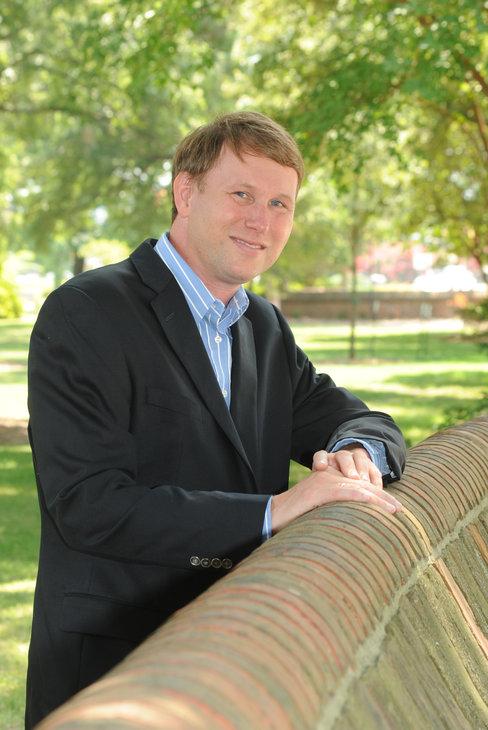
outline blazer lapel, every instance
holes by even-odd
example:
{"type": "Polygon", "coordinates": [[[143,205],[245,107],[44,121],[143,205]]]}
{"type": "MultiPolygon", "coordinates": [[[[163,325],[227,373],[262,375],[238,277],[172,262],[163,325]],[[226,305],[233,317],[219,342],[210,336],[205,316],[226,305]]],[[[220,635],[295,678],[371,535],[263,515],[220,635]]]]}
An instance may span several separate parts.
{"type": "Polygon", "coordinates": [[[158,292],[151,302],[151,306],[173,350],[182,364],[183,368],[187,371],[205,404],[238,452],[248,468],[253,471],[246,449],[239,433],[219,388],[218,383],[197,327],[181,289],[171,273],[153,249],[155,241],[147,240],[132,253],[131,259],[144,283],[158,292]]]}
{"type": "Polygon", "coordinates": [[[233,341],[232,352],[233,363],[232,368],[231,411],[232,417],[251,463],[254,467],[258,462],[258,434],[257,419],[258,415],[257,392],[257,371],[255,347],[253,334],[252,323],[243,315],[232,328],[233,341]]]}

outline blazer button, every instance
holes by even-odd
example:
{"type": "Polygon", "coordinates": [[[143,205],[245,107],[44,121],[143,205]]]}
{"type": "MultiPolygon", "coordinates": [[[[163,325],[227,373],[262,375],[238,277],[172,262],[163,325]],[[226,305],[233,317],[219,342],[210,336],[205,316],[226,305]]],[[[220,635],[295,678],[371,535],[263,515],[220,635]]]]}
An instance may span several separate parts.
{"type": "Polygon", "coordinates": [[[224,558],[222,561],[222,567],[223,567],[227,570],[229,570],[233,565],[232,560],[228,559],[229,558],[224,558]]]}
{"type": "Polygon", "coordinates": [[[210,566],[210,559],[206,557],[201,559],[200,563],[202,567],[206,568],[210,566]]]}
{"type": "Polygon", "coordinates": [[[222,567],[222,563],[221,559],[217,558],[213,558],[211,561],[211,563],[212,567],[217,569],[222,567]]]}
{"type": "Polygon", "coordinates": [[[200,558],[196,556],[191,556],[190,561],[190,562],[192,566],[196,566],[200,565],[200,558]]]}

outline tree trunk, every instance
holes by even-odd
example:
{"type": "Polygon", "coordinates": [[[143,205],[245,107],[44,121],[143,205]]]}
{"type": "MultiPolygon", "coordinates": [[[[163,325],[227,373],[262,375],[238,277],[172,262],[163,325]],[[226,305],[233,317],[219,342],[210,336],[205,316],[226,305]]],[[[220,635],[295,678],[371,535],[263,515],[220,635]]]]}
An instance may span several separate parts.
{"type": "Polygon", "coordinates": [[[350,315],[349,357],[350,360],[355,360],[356,356],[356,327],[357,321],[358,299],[357,265],[356,261],[359,248],[359,235],[358,226],[354,224],[351,230],[350,248],[351,260],[351,285],[350,292],[351,296],[350,315]]]}
{"type": "Polygon", "coordinates": [[[351,282],[350,293],[351,297],[350,310],[349,360],[356,360],[356,330],[358,303],[357,258],[359,251],[362,226],[359,218],[358,203],[358,197],[359,193],[357,181],[355,179],[352,195],[352,202],[351,206],[352,222],[350,233],[350,252],[351,282]]]}
{"type": "Polygon", "coordinates": [[[83,272],[85,264],[85,257],[79,255],[76,249],[73,254],[73,276],[83,272]]]}
{"type": "Polygon", "coordinates": [[[485,284],[488,284],[488,269],[485,270],[484,265],[484,261],[479,257],[475,255],[474,257],[479,267],[480,274],[482,279],[485,284]]]}

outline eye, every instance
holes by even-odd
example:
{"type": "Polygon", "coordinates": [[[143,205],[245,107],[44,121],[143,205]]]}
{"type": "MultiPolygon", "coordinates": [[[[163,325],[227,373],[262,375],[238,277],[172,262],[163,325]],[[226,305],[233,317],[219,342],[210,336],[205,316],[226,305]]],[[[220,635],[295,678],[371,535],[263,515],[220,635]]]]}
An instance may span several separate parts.
{"type": "Polygon", "coordinates": [[[244,191],[233,191],[232,195],[243,201],[251,201],[252,197],[248,192],[244,191]]]}
{"type": "Polygon", "coordinates": [[[270,199],[270,204],[272,207],[287,208],[286,204],[282,201],[278,199],[272,199],[271,201],[270,199]]]}

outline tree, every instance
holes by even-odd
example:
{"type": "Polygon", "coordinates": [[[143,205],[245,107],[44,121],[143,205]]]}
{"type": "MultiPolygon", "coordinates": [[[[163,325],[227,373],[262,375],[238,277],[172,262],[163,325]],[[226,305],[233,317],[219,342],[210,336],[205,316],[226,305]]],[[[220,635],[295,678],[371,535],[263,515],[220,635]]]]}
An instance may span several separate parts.
{"type": "Polygon", "coordinates": [[[483,151],[480,147],[479,140],[465,121],[448,117],[435,116],[425,126],[415,141],[409,142],[414,148],[413,152],[419,161],[415,168],[415,178],[410,186],[408,205],[409,214],[406,223],[406,230],[422,232],[424,238],[433,249],[443,254],[453,253],[462,257],[469,256],[477,262],[482,277],[488,284],[488,165],[483,164],[483,151]]]}
{"type": "Polygon", "coordinates": [[[227,42],[220,4],[205,0],[160,0],[150,3],[139,0],[92,0],[79,4],[49,0],[41,4],[30,0],[3,8],[0,36],[0,131],[12,136],[22,148],[17,163],[22,165],[22,184],[15,186],[9,205],[12,213],[21,221],[22,238],[42,252],[57,244],[71,251],[73,271],[83,268],[82,247],[93,238],[115,238],[137,242],[143,230],[159,233],[169,218],[169,162],[182,133],[204,119],[212,102],[207,98],[207,90],[216,91],[213,79],[204,74],[227,42]]]}
{"type": "Polygon", "coordinates": [[[332,160],[339,180],[344,168],[344,156],[367,134],[373,132],[382,137],[392,155],[401,156],[412,172],[410,184],[414,200],[427,202],[422,217],[420,205],[414,204],[416,225],[443,232],[443,238],[458,254],[475,256],[482,267],[487,263],[488,240],[486,231],[488,148],[488,82],[487,7],[477,0],[345,0],[340,3],[299,0],[293,4],[273,0],[273,21],[264,25],[262,16],[271,10],[271,0],[248,0],[246,17],[255,17],[251,22],[251,40],[246,49],[257,87],[262,90],[260,99],[295,132],[309,160],[320,165],[325,159],[332,160]]]}

